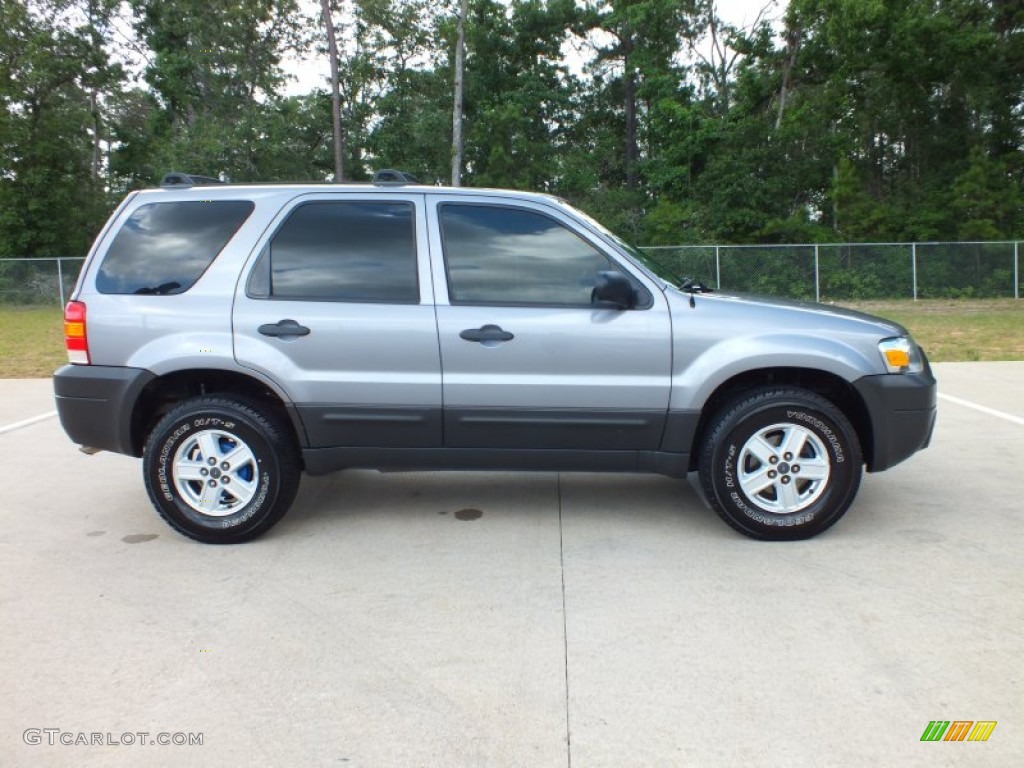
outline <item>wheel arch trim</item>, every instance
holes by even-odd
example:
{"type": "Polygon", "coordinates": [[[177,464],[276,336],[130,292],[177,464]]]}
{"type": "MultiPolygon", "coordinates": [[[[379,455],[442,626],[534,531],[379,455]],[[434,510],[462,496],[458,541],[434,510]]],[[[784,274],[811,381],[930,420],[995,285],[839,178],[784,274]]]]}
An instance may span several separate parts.
{"type": "Polygon", "coordinates": [[[745,370],[721,381],[703,402],[698,422],[694,428],[690,450],[691,460],[691,469],[696,469],[701,445],[715,417],[726,404],[744,393],[758,388],[775,386],[802,389],[824,397],[843,413],[853,427],[859,442],[862,455],[869,468],[874,462],[875,431],[868,405],[859,391],[850,381],[833,372],[816,368],[805,368],[789,366],[776,366],[745,370]]]}
{"type": "Polygon", "coordinates": [[[165,413],[179,401],[201,394],[241,394],[268,403],[283,412],[300,449],[309,445],[305,428],[294,404],[278,384],[268,377],[247,369],[243,370],[233,367],[178,368],[153,377],[137,394],[131,406],[130,431],[131,455],[141,456],[147,434],[165,413]]]}

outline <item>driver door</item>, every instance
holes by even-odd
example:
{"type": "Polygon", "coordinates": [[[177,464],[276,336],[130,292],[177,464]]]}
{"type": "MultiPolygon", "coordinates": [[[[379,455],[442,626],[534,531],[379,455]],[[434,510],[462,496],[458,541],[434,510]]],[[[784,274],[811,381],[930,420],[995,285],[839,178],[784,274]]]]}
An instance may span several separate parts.
{"type": "Polygon", "coordinates": [[[496,198],[452,196],[428,206],[437,319],[441,357],[444,440],[446,447],[623,450],[657,450],[662,437],[669,400],[671,357],[671,324],[666,300],[660,290],[615,261],[562,211],[540,204],[496,198]],[[598,308],[591,304],[591,294],[598,271],[622,271],[635,283],[638,301],[635,309],[598,308]]]}

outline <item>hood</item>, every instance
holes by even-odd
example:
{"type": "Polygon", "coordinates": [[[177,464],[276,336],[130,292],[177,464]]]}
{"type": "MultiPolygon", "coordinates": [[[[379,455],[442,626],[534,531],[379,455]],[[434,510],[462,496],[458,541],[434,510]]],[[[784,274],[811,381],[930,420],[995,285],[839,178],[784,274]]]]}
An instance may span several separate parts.
{"type": "Polygon", "coordinates": [[[703,303],[707,309],[715,308],[712,314],[719,314],[748,316],[759,324],[768,324],[786,327],[814,327],[826,332],[831,330],[849,332],[859,332],[886,337],[907,335],[908,331],[898,323],[862,312],[833,305],[791,299],[721,292],[690,294],[670,286],[666,292],[677,307],[679,302],[689,303],[692,295],[696,309],[700,309],[703,303]]]}

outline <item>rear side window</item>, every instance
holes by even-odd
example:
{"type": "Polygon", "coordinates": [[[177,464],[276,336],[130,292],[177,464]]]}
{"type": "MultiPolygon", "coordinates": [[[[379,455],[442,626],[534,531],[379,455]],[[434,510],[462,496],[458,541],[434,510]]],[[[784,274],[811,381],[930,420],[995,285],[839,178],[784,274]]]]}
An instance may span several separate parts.
{"type": "Polygon", "coordinates": [[[181,293],[187,290],[198,280],[254,209],[252,201],[179,201],[143,205],[134,211],[115,237],[100,267],[96,283],[98,292],[110,294],[164,295],[181,293]]]}
{"type": "Polygon", "coordinates": [[[266,298],[384,303],[419,303],[414,224],[414,206],[409,202],[387,202],[325,201],[305,203],[294,210],[273,237],[255,269],[248,286],[250,296],[266,298]]]}

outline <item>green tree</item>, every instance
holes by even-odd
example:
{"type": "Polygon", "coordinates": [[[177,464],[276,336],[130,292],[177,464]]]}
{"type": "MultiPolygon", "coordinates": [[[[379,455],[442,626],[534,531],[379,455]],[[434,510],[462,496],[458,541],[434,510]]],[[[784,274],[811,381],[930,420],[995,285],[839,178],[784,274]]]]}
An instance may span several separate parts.
{"type": "MultiPolygon", "coordinates": [[[[513,0],[508,7],[494,0],[472,0],[466,27],[467,51],[465,66],[464,106],[465,160],[464,173],[467,183],[480,186],[507,186],[525,189],[552,190],[567,141],[567,128],[574,120],[573,99],[577,82],[562,62],[561,47],[576,11],[573,3],[567,0],[513,0]]],[[[453,29],[444,30],[447,45],[454,45],[453,29]]],[[[449,73],[455,57],[448,55],[446,69],[449,73]]]]}
{"type": "Polygon", "coordinates": [[[0,5],[0,181],[0,255],[19,256],[79,255],[85,252],[107,209],[96,151],[100,140],[100,93],[110,88],[119,71],[108,63],[96,25],[101,22],[101,6],[89,4],[96,13],[84,23],[70,25],[65,6],[46,3],[4,3],[0,5]]]}
{"type": "MultiPolygon", "coordinates": [[[[871,238],[927,239],[956,237],[959,226],[948,205],[948,185],[968,167],[971,147],[983,147],[990,159],[1020,168],[1019,160],[1008,163],[1008,155],[1019,155],[1021,124],[1018,95],[1024,90],[1023,44],[1024,20],[1019,4],[981,0],[792,0],[788,10],[787,27],[801,30],[802,42],[792,72],[794,102],[813,105],[823,129],[835,135],[835,178],[842,158],[852,165],[846,172],[846,183],[857,178],[863,189],[855,194],[848,183],[833,185],[835,193],[873,201],[892,215],[874,216],[855,225],[849,216],[843,224],[843,200],[832,200],[840,218],[832,223],[841,231],[859,226],[859,235],[871,238]]],[[[829,182],[822,176],[807,178],[804,183],[824,189],[829,182]]]]}
{"type": "Polygon", "coordinates": [[[153,97],[148,152],[151,165],[160,172],[177,168],[214,176],[222,174],[235,181],[266,178],[257,164],[261,145],[266,139],[263,121],[272,116],[282,83],[281,56],[297,46],[309,21],[300,15],[296,0],[132,0],[136,31],[153,56],[144,73],[153,97]]]}
{"type": "Polygon", "coordinates": [[[1004,163],[991,159],[980,147],[971,151],[968,168],[956,179],[951,191],[950,209],[955,213],[958,221],[957,237],[964,240],[995,240],[1007,237],[1010,233],[1019,232],[1024,202],[1019,184],[1015,184],[1004,163]]]}

